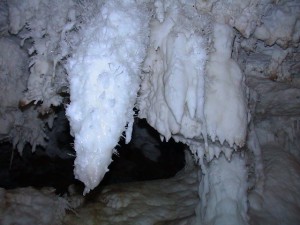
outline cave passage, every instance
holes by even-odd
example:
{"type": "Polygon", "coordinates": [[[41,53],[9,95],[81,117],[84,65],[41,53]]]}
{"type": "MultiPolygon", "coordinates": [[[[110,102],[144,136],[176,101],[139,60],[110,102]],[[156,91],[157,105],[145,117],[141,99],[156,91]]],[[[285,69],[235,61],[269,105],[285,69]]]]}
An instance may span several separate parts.
{"type": "MultiPolygon", "coordinates": [[[[185,166],[184,153],[185,145],[181,143],[177,143],[172,139],[168,142],[161,142],[157,131],[148,125],[144,119],[136,119],[135,124],[134,135],[131,143],[127,145],[122,137],[116,149],[116,153],[113,156],[113,161],[109,167],[109,171],[100,184],[99,188],[111,184],[160,179],[166,179],[172,177],[185,166]]],[[[0,144],[0,187],[7,189],[11,189],[31,186],[37,188],[48,187],[52,187],[56,189],[56,193],[61,195],[67,193],[69,185],[74,184],[83,190],[83,185],[80,181],[76,180],[73,173],[74,157],[75,152],[72,148],[73,137],[69,133],[69,127],[68,123],[64,123],[66,127],[56,135],[57,144],[56,148],[67,150],[72,153],[69,158],[50,157],[42,147],[38,147],[35,153],[31,151],[31,146],[27,144],[21,156],[16,149],[13,149],[12,143],[4,142],[0,144]]]]}

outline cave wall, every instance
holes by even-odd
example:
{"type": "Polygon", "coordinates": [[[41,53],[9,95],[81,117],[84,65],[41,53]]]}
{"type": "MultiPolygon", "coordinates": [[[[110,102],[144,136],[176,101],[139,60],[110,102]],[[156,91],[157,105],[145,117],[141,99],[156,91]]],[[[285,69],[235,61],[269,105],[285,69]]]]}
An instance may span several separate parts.
{"type": "MultiPolygon", "coordinates": [[[[174,139],[187,144],[201,166],[204,177],[199,187],[199,193],[212,195],[219,192],[216,184],[223,179],[215,180],[210,175],[222,167],[240,171],[241,181],[246,177],[243,153],[248,147],[250,154],[250,165],[254,168],[256,180],[253,184],[260,193],[258,186],[262,165],[263,147],[272,141],[299,160],[300,60],[299,48],[300,28],[300,4],[297,0],[281,1],[266,0],[204,1],[116,1],[34,1],[0,0],[0,22],[1,26],[0,41],[0,81],[1,89],[0,140],[12,142],[21,154],[27,142],[32,146],[32,152],[40,145],[51,155],[63,157],[63,153],[55,152],[56,143],[50,131],[61,130],[64,123],[53,123],[60,118],[57,107],[65,106],[75,140],[76,159],[75,164],[75,176],[86,184],[85,193],[97,186],[106,172],[116,145],[122,135],[128,143],[131,138],[135,106],[139,109],[138,117],[143,118],[160,133],[162,140],[174,139]]],[[[226,207],[217,203],[229,197],[220,197],[216,202],[209,198],[198,205],[198,209],[219,205],[222,210],[226,207]]],[[[235,214],[242,217],[232,223],[247,224],[247,206],[241,204],[241,210],[235,214]]],[[[234,182],[242,201],[247,202],[247,186],[234,182]]],[[[209,212],[197,217],[211,225],[217,223],[209,212]]]]}

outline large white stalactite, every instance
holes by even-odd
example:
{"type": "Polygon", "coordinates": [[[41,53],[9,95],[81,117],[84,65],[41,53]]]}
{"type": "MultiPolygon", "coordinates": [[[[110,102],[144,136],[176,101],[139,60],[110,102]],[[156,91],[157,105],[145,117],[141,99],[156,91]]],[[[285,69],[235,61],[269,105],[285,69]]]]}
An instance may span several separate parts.
{"type": "Polygon", "coordinates": [[[242,147],[245,142],[247,127],[247,105],[246,101],[244,79],[241,71],[237,63],[231,58],[233,41],[233,29],[227,25],[223,24],[215,24],[213,31],[213,44],[214,50],[210,55],[210,57],[206,66],[207,72],[205,90],[204,112],[206,121],[207,133],[214,142],[217,138],[222,145],[226,140],[231,147],[235,145],[242,147]]]}
{"type": "Polygon", "coordinates": [[[144,5],[139,5],[134,1],[108,1],[102,7],[100,12],[91,22],[84,32],[82,43],[69,61],[68,69],[70,76],[71,103],[67,109],[67,113],[75,140],[74,146],[76,151],[75,170],[75,176],[84,183],[86,187],[84,193],[88,193],[90,189],[94,189],[100,182],[108,169],[114,149],[127,124],[126,139],[127,144],[130,141],[133,123],[133,109],[139,86],[139,67],[145,55],[145,50],[147,42],[148,24],[149,16],[144,5]]]}

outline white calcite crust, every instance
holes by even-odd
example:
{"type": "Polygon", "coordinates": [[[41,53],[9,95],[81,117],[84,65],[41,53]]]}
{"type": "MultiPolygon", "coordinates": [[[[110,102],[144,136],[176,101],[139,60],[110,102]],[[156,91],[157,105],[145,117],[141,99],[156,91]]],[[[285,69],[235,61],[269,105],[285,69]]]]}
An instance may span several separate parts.
{"type": "MultiPolygon", "coordinates": [[[[67,113],[75,140],[74,145],[76,152],[75,168],[74,170],[76,178],[82,181],[86,187],[84,193],[88,193],[90,189],[95,188],[99,183],[108,169],[114,149],[127,124],[129,130],[132,126],[133,114],[133,110],[139,86],[139,69],[145,54],[148,30],[148,18],[146,8],[142,5],[138,5],[133,1],[116,1],[107,1],[102,7],[97,17],[93,19],[83,32],[83,38],[75,53],[68,61],[68,74],[69,72],[71,103],[67,109],[67,113]]],[[[127,132],[126,137],[128,142],[130,140],[131,132],[127,132]]]]}

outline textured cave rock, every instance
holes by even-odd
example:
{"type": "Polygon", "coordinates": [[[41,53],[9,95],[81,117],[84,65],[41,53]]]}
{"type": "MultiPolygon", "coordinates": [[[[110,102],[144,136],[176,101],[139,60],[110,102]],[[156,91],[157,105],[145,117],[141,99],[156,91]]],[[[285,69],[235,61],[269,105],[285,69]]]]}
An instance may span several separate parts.
{"type": "MultiPolygon", "coordinates": [[[[78,211],[83,217],[93,214],[94,210],[104,211],[107,223],[119,219],[118,223],[143,221],[146,225],[148,220],[133,213],[144,205],[139,201],[149,196],[148,213],[153,212],[153,219],[147,224],[183,224],[204,223],[218,225],[228,222],[239,224],[299,224],[298,210],[300,199],[296,192],[299,184],[292,179],[299,176],[300,147],[300,2],[296,0],[277,1],[269,0],[221,0],[199,1],[144,0],[137,4],[133,1],[112,1],[74,0],[62,1],[0,0],[0,142],[10,142],[17,151],[11,164],[11,149],[1,152],[5,169],[1,176],[8,177],[8,166],[23,160],[31,154],[63,159],[72,162],[81,150],[77,142],[74,150],[72,145],[64,109],[82,99],[82,105],[89,100],[81,95],[89,93],[76,88],[76,76],[84,79],[85,73],[80,74],[80,58],[96,49],[102,49],[101,53],[111,56],[116,65],[109,64],[108,68],[118,81],[120,65],[130,71],[130,77],[135,84],[134,88],[123,90],[130,105],[124,106],[124,118],[115,112],[122,119],[122,123],[115,125],[117,135],[107,149],[106,162],[110,162],[114,147],[124,139],[118,136],[125,136],[125,141],[129,142],[133,125],[133,106],[138,108],[137,116],[145,119],[159,134],[144,141],[144,129],[132,133],[132,138],[139,140],[131,143],[112,158],[115,162],[110,167],[113,178],[108,174],[102,182],[108,184],[173,176],[184,164],[182,146],[171,145],[167,147],[157,141],[159,135],[161,140],[174,140],[185,143],[190,149],[199,165],[197,179],[194,172],[185,176],[183,172],[170,179],[145,183],[109,186],[97,198],[98,204],[81,205],[78,211]],[[127,20],[122,20],[120,15],[131,15],[127,18],[135,18],[132,12],[138,13],[134,39],[139,40],[128,45],[119,38],[125,29],[127,20]],[[238,196],[220,195],[219,188],[226,191],[232,188],[240,191],[238,196]],[[167,188],[181,182],[185,183],[174,192],[167,188]],[[282,198],[272,191],[274,185],[276,191],[293,198],[282,198]],[[177,204],[186,213],[175,215],[177,204]],[[176,157],[164,164],[164,160],[171,158],[172,149],[176,157]],[[78,65],[78,71],[70,69],[72,65],[78,65]],[[132,4],[132,10],[121,12],[132,4]],[[111,34],[107,39],[98,34],[111,34]],[[131,49],[133,45],[144,46],[137,49],[131,49]],[[123,172],[113,172],[118,166],[123,172]],[[124,51],[129,55],[114,54],[124,51]],[[166,195],[169,199],[156,200],[166,195]],[[195,196],[190,201],[184,196],[195,196]],[[111,13],[115,7],[118,15],[111,13]],[[135,175],[125,175],[138,170],[135,175]],[[157,202],[151,203],[151,195],[157,202]],[[109,14],[110,20],[102,19],[109,14]],[[239,177],[238,181],[229,176],[239,177]],[[139,21],[149,21],[139,25],[139,21]],[[161,192],[158,187],[167,189],[161,192]],[[116,164],[122,157],[124,161],[116,164]],[[241,201],[231,200],[238,197],[241,201]],[[130,57],[136,59],[127,61],[130,57]],[[70,87],[71,79],[74,85],[70,87]],[[232,221],[225,219],[231,217],[232,221]]],[[[98,171],[105,172],[109,163],[99,164],[97,159],[97,169],[78,165],[77,175],[89,185],[86,192],[100,182],[98,171]]],[[[68,108],[74,137],[81,126],[79,111],[84,110],[79,103],[72,116],[72,107],[68,108]]],[[[67,200],[76,208],[83,201],[83,197],[73,196],[67,200]]],[[[99,84],[107,83],[111,90],[117,90],[117,83],[104,77],[99,84]]],[[[26,166],[28,170],[48,170],[28,165],[35,160],[29,160],[18,167],[26,166]]],[[[36,196],[42,194],[31,189],[20,189],[20,193],[36,196]]],[[[56,204],[51,192],[48,197],[36,197],[56,204]]],[[[20,208],[25,217],[30,208],[39,205],[33,202],[25,211],[20,208]]],[[[90,160],[83,159],[76,162],[92,162],[96,157],[89,153],[90,160]]],[[[66,220],[76,220],[76,216],[70,212],[66,220]]],[[[65,180],[75,181],[73,175],[67,174],[65,180]]],[[[0,211],[8,217],[14,215],[11,211],[0,211]]],[[[99,220],[96,215],[91,221],[91,225],[99,220]]],[[[100,110],[101,115],[115,115],[100,110]]],[[[1,189],[1,197],[6,196],[6,191],[1,189]]],[[[92,110],[87,115],[99,115],[92,110]]],[[[116,99],[123,99],[114,92],[116,99]]],[[[77,82],[85,88],[85,82],[77,82]]],[[[8,197],[19,193],[7,193],[8,197]]],[[[57,224],[63,219],[60,215],[57,224]]],[[[9,198],[6,204],[11,204],[9,198]]],[[[66,190],[67,183],[62,189],[66,190]]]]}

